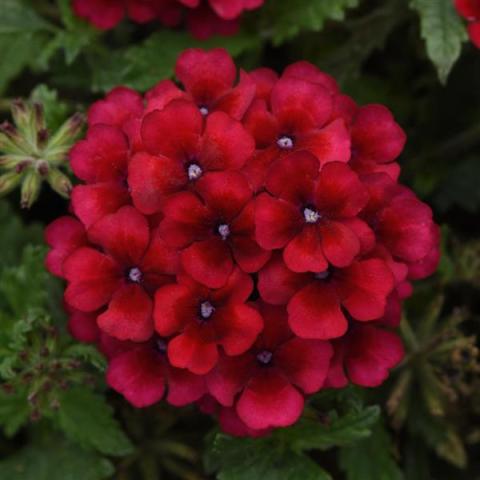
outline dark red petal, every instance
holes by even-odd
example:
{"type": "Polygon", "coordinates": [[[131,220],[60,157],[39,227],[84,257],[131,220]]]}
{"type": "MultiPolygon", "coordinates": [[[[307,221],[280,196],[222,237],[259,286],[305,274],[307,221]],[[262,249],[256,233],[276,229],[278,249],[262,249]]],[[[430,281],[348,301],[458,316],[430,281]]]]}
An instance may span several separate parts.
{"type": "Polygon", "coordinates": [[[220,426],[223,432],[236,437],[241,437],[258,438],[269,434],[271,430],[269,429],[255,430],[248,427],[238,416],[234,408],[229,408],[223,407],[220,411],[218,418],[220,426]]]}
{"type": "Polygon", "coordinates": [[[396,159],[402,151],[406,141],[406,136],[402,129],[395,121],[390,111],[385,107],[381,105],[366,105],[358,109],[351,131],[352,139],[352,148],[354,152],[354,157],[357,161],[372,160],[378,163],[387,163],[396,159]]]}
{"type": "Polygon", "coordinates": [[[151,238],[150,243],[141,263],[141,271],[148,277],[153,277],[157,275],[174,275],[178,272],[180,264],[179,254],[178,250],[169,246],[162,237],[158,229],[150,233],[151,238]]]}
{"type": "Polygon", "coordinates": [[[163,206],[165,197],[181,190],[188,183],[188,178],[184,167],[180,162],[161,155],[157,156],[150,155],[144,152],[136,154],[132,159],[129,165],[128,172],[128,182],[133,202],[136,208],[144,214],[149,215],[159,212],[163,206]]]}
{"type": "Polygon", "coordinates": [[[286,375],[290,382],[298,387],[305,393],[315,393],[322,387],[325,381],[329,367],[330,360],[333,354],[333,350],[329,342],[318,340],[308,340],[299,338],[295,338],[280,346],[275,353],[275,363],[282,371],[286,375]]]}
{"type": "Polygon", "coordinates": [[[305,287],[293,296],[287,307],[289,316],[288,319],[290,327],[295,334],[302,338],[318,339],[325,340],[339,337],[345,334],[348,324],[346,319],[340,308],[340,300],[335,292],[330,286],[321,284],[320,282],[314,282],[305,287]]]}
{"type": "Polygon", "coordinates": [[[143,112],[143,100],[141,95],[136,91],[126,87],[117,87],[108,93],[105,99],[95,102],[90,108],[88,112],[88,122],[90,126],[97,124],[104,124],[122,127],[127,120],[141,116],[143,112]]]}
{"type": "Polygon", "coordinates": [[[362,261],[355,262],[341,272],[342,284],[341,288],[342,302],[344,306],[348,311],[356,320],[365,321],[377,319],[381,317],[385,312],[386,300],[388,296],[392,291],[394,287],[394,279],[392,274],[386,263],[382,260],[378,259],[371,259],[362,261]]]}
{"type": "Polygon", "coordinates": [[[193,373],[199,375],[205,375],[214,367],[218,359],[218,353],[216,343],[206,343],[196,336],[194,336],[183,333],[173,338],[168,345],[168,356],[171,364],[176,367],[187,369],[193,373]]]}
{"type": "Polygon", "coordinates": [[[86,236],[84,227],[80,222],[72,217],[67,216],[63,216],[50,223],[45,230],[45,241],[51,248],[46,257],[45,262],[46,268],[53,274],[60,277],[63,277],[63,262],[72,252],[86,243],[86,236]]]}
{"type": "Polygon", "coordinates": [[[247,179],[254,191],[257,192],[262,191],[264,186],[268,170],[273,161],[279,156],[277,148],[273,146],[263,150],[258,150],[247,162],[241,171],[247,179]]]}
{"type": "Polygon", "coordinates": [[[375,387],[381,384],[388,376],[389,370],[397,365],[402,359],[404,355],[404,351],[401,340],[396,334],[369,326],[363,326],[352,332],[346,352],[345,365],[351,381],[356,384],[367,387],[375,387]]]}
{"type": "Polygon", "coordinates": [[[146,150],[152,154],[159,155],[164,155],[173,159],[183,161],[197,153],[198,149],[199,136],[202,130],[203,123],[203,119],[197,107],[192,103],[186,100],[178,99],[171,102],[162,111],[156,110],[146,115],[143,121],[141,132],[142,139],[146,150]]]}
{"type": "Polygon", "coordinates": [[[96,321],[98,313],[97,312],[91,313],[86,313],[72,309],[69,314],[68,323],[68,329],[71,335],[77,340],[81,342],[92,343],[96,343],[99,338],[100,332],[96,321]]]}
{"type": "MultiPolygon", "coordinates": [[[[231,20],[224,20],[217,16],[206,2],[201,4],[198,8],[188,11],[186,21],[188,29],[197,40],[205,40],[214,35],[219,35],[228,36],[236,34],[239,28],[239,19],[231,20]]],[[[205,97],[209,92],[215,93],[215,88],[210,85],[206,81],[206,86],[198,89],[199,93],[205,93],[205,97]]]]}
{"type": "Polygon", "coordinates": [[[258,245],[254,239],[244,236],[235,236],[231,242],[232,252],[235,260],[243,271],[250,273],[256,273],[262,268],[271,256],[271,252],[263,249],[258,245]]]}
{"type": "Polygon", "coordinates": [[[281,257],[281,253],[276,253],[272,258],[260,271],[258,277],[258,289],[261,297],[264,301],[274,305],[283,305],[287,304],[291,297],[311,280],[310,274],[301,274],[295,273],[288,269],[281,257]]]}
{"type": "Polygon", "coordinates": [[[228,302],[241,303],[246,302],[253,290],[253,281],[251,276],[245,273],[238,268],[234,268],[225,285],[219,289],[211,292],[211,297],[216,304],[224,304],[228,302]]]}
{"type": "Polygon", "coordinates": [[[124,5],[115,0],[73,0],[72,6],[76,15],[77,15],[86,19],[99,29],[106,30],[113,28],[121,21],[125,13],[124,9],[124,5]]]}
{"type": "Polygon", "coordinates": [[[210,228],[213,229],[213,225],[209,226],[210,214],[207,209],[196,195],[190,192],[181,192],[169,198],[165,204],[163,210],[165,216],[164,220],[160,223],[159,230],[161,235],[169,245],[176,247],[185,247],[197,239],[203,239],[211,233],[210,228]]]}
{"type": "Polygon", "coordinates": [[[225,222],[229,222],[235,218],[243,209],[252,197],[252,191],[247,181],[243,175],[235,171],[226,171],[224,172],[213,172],[203,176],[198,181],[196,185],[196,189],[203,199],[209,209],[213,212],[213,216],[225,222]]]}
{"type": "Polygon", "coordinates": [[[244,8],[244,0],[231,0],[227,2],[223,0],[209,0],[209,3],[214,12],[220,17],[224,19],[231,20],[237,18],[242,12],[244,8]]]}
{"type": "Polygon", "coordinates": [[[243,387],[250,377],[255,360],[252,355],[245,354],[240,356],[230,357],[222,356],[216,366],[206,377],[207,387],[210,394],[220,403],[225,406],[232,406],[236,395],[243,387]]]}
{"type": "Polygon", "coordinates": [[[184,406],[200,399],[206,392],[206,387],[204,378],[193,374],[186,370],[183,370],[170,367],[167,372],[168,378],[168,387],[167,402],[175,406],[184,406]]]}
{"type": "Polygon", "coordinates": [[[331,218],[345,218],[352,217],[358,214],[368,202],[368,193],[355,172],[348,166],[342,163],[336,162],[325,164],[321,170],[316,188],[315,204],[319,211],[331,218]]]}
{"type": "Polygon", "coordinates": [[[253,138],[245,129],[241,123],[222,112],[218,111],[208,115],[199,159],[204,167],[209,170],[220,170],[237,169],[241,168],[254,152],[255,148],[255,143],[253,138]]]}
{"type": "Polygon", "coordinates": [[[360,242],[360,253],[363,254],[370,252],[375,246],[376,239],[375,236],[375,232],[371,229],[367,223],[360,219],[356,217],[351,218],[342,220],[343,225],[348,228],[356,235],[360,242]]]}
{"type": "Polygon", "coordinates": [[[125,178],[128,159],[128,143],[127,138],[123,132],[118,128],[110,125],[97,124],[89,129],[86,140],[83,140],[77,143],[70,152],[70,164],[75,175],[82,180],[89,182],[100,182],[125,178]]]}
{"type": "Polygon", "coordinates": [[[455,0],[455,7],[459,13],[461,15],[467,19],[471,21],[480,18],[480,6],[476,0],[455,0]]]}
{"type": "Polygon", "coordinates": [[[179,332],[198,315],[198,304],[199,300],[191,289],[183,285],[173,284],[163,286],[156,291],[154,299],[154,309],[153,314],[155,325],[155,330],[162,336],[167,337],[179,332]]]}
{"type": "Polygon", "coordinates": [[[229,248],[224,241],[219,238],[210,238],[210,239],[194,243],[182,252],[181,257],[181,262],[184,269],[191,277],[200,283],[211,288],[219,288],[225,285],[233,269],[233,264],[231,252],[229,248]]]}
{"type": "Polygon", "coordinates": [[[256,198],[255,222],[256,226],[256,239],[261,247],[270,250],[284,247],[302,228],[302,218],[300,210],[295,206],[283,200],[276,199],[267,194],[263,193],[256,198]]]}
{"type": "Polygon", "coordinates": [[[116,263],[109,257],[97,251],[90,248],[82,247],[71,254],[64,263],[63,267],[64,275],[69,284],[65,292],[65,298],[68,304],[77,309],[86,312],[93,312],[109,302],[110,298],[117,288],[119,283],[121,273],[116,263]]]}
{"type": "Polygon", "coordinates": [[[312,199],[314,188],[314,181],[318,177],[320,165],[315,156],[306,151],[297,151],[273,162],[267,172],[265,184],[266,188],[273,196],[281,198],[295,204],[303,204],[308,203],[312,199]]]}
{"type": "Polygon", "coordinates": [[[146,23],[150,21],[155,19],[156,15],[155,7],[152,4],[137,0],[126,0],[127,13],[129,17],[134,21],[138,23],[146,23]]]}
{"type": "Polygon", "coordinates": [[[232,59],[226,50],[218,48],[207,51],[192,48],[184,51],[178,59],[175,69],[176,76],[184,86],[186,90],[190,92],[196,102],[204,102],[208,103],[217,98],[233,85],[236,75],[236,68],[232,59]]]}
{"type": "MultiPolygon", "coordinates": [[[[470,39],[474,45],[478,48],[480,48],[480,21],[476,21],[469,24],[467,27],[470,39]]],[[[477,17],[480,18],[480,15],[477,17]]]]}
{"type": "Polygon", "coordinates": [[[251,347],[263,328],[263,320],[258,311],[247,305],[238,303],[232,303],[219,309],[215,313],[215,329],[220,338],[218,343],[223,346],[224,350],[227,355],[238,355],[243,353],[251,347]]]}
{"type": "Polygon", "coordinates": [[[305,226],[302,231],[289,242],[283,253],[283,258],[288,268],[295,272],[322,272],[327,269],[328,263],[323,253],[322,244],[319,235],[319,230],[314,226],[305,226]]]}
{"type": "Polygon", "coordinates": [[[333,103],[332,96],[326,88],[318,84],[316,84],[296,78],[288,77],[282,77],[273,88],[271,96],[272,113],[277,113],[282,111],[293,110],[308,112],[312,115],[316,125],[320,126],[324,125],[331,115],[333,103]]]}
{"type": "Polygon", "coordinates": [[[249,427],[257,430],[272,427],[285,427],[291,425],[297,421],[302,412],[304,404],[304,399],[297,389],[290,384],[287,380],[273,369],[267,369],[266,371],[252,380],[239,398],[236,408],[237,413],[242,421],[249,427]]]}
{"type": "Polygon", "coordinates": [[[240,73],[240,79],[238,85],[223,96],[215,103],[215,110],[224,112],[234,119],[241,120],[251,103],[255,95],[256,87],[249,75],[242,70],[240,73]]]}
{"type": "Polygon", "coordinates": [[[279,345],[283,344],[292,338],[293,334],[288,325],[288,316],[286,308],[283,306],[274,306],[258,300],[255,304],[264,320],[264,329],[259,339],[256,344],[256,347],[268,350],[274,352],[279,345]]]}
{"type": "Polygon", "coordinates": [[[187,99],[187,94],[175,85],[175,83],[170,80],[162,80],[149,90],[145,95],[147,102],[145,113],[149,113],[155,110],[162,110],[173,100],[182,98],[187,99]]]}
{"type": "Polygon", "coordinates": [[[117,183],[112,182],[108,183],[100,183],[92,185],[78,185],[73,188],[71,195],[71,205],[74,213],[81,221],[88,228],[99,220],[108,215],[114,213],[120,208],[130,202],[130,197],[127,189],[117,183]]]}
{"type": "Polygon", "coordinates": [[[114,294],[106,312],[100,315],[97,320],[99,327],[108,334],[120,340],[144,341],[150,338],[153,332],[152,307],[152,300],[145,292],[142,287],[136,284],[126,284],[119,288],[114,294]]]}
{"type": "Polygon", "coordinates": [[[126,267],[138,267],[141,261],[149,243],[149,227],[146,218],[142,215],[134,208],[130,206],[124,206],[115,213],[105,216],[89,229],[88,234],[89,240],[93,243],[98,245],[114,257],[126,267]]]}
{"type": "Polygon", "coordinates": [[[250,78],[255,82],[256,86],[256,97],[265,100],[269,100],[271,92],[274,86],[278,79],[278,74],[273,70],[269,68],[262,67],[254,70],[249,73],[250,78]]]}
{"type": "Polygon", "coordinates": [[[330,366],[324,386],[326,388],[335,388],[337,389],[342,388],[348,385],[349,381],[346,375],[344,364],[345,348],[346,340],[345,342],[345,337],[340,339],[331,341],[334,348],[334,353],[333,357],[330,362],[330,366]]]}
{"type": "Polygon", "coordinates": [[[266,101],[257,98],[252,104],[248,110],[243,121],[246,129],[252,135],[256,142],[257,148],[265,148],[275,143],[280,132],[278,122],[275,116],[268,110],[266,101]]]}
{"type": "Polygon", "coordinates": [[[360,241],[354,232],[346,225],[340,222],[329,221],[319,226],[322,247],[324,255],[331,264],[338,267],[343,267],[349,265],[360,251],[360,241]]]}
{"type": "Polygon", "coordinates": [[[307,150],[316,156],[322,165],[331,162],[349,162],[351,155],[350,135],[342,119],[336,119],[324,128],[319,130],[314,130],[298,138],[295,148],[307,150]]]}
{"type": "Polygon", "coordinates": [[[106,379],[109,386],[121,394],[133,405],[138,408],[149,406],[159,401],[163,397],[165,390],[165,384],[164,369],[162,361],[158,354],[154,350],[149,347],[138,347],[113,358],[110,362],[106,374],[106,379]]]}
{"type": "Polygon", "coordinates": [[[305,61],[299,61],[288,66],[283,73],[283,77],[292,77],[297,78],[321,85],[327,89],[331,94],[335,94],[339,92],[339,88],[334,78],[318,69],[315,65],[305,61]]]}

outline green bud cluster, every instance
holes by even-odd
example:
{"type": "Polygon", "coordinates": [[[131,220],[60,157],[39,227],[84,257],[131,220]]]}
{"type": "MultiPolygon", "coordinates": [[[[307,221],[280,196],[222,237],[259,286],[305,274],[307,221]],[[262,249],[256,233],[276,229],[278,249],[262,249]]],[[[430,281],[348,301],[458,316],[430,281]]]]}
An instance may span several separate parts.
{"type": "Polygon", "coordinates": [[[0,124],[0,195],[5,195],[20,186],[21,190],[21,208],[30,208],[37,199],[44,181],[48,183],[52,189],[63,197],[68,198],[72,187],[71,181],[64,171],[68,166],[67,159],[68,153],[81,130],[84,122],[81,114],[77,113],[71,117],[55,132],[51,132],[46,124],[43,106],[37,102],[26,102],[22,100],[14,100],[11,105],[13,124],[7,121],[0,124]]]}

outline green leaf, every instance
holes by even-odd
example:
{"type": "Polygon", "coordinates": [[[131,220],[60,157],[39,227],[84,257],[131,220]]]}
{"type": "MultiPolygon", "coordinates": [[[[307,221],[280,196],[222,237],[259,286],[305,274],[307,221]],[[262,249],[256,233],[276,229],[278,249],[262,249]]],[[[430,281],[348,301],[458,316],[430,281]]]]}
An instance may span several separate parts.
{"type": "Polygon", "coordinates": [[[359,441],[353,445],[340,448],[339,461],[340,466],[346,473],[347,480],[403,480],[403,475],[394,458],[392,453],[393,449],[390,437],[382,422],[378,422],[372,432],[371,436],[359,441]]]}
{"type": "Polygon", "coordinates": [[[2,0],[0,22],[0,34],[9,34],[16,33],[25,34],[29,32],[35,32],[41,30],[48,30],[54,28],[52,25],[36,14],[36,12],[20,0],[2,0]]]}
{"type": "Polygon", "coordinates": [[[270,2],[262,8],[260,13],[261,17],[260,21],[263,26],[261,31],[263,35],[271,37],[275,45],[280,44],[302,31],[319,31],[323,28],[326,21],[331,20],[342,21],[345,17],[345,11],[349,8],[355,7],[359,4],[358,0],[270,0],[270,2]]]}
{"type": "Polygon", "coordinates": [[[442,83],[446,83],[449,74],[453,66],[461,54],[462,43],[467,39],[467,35],[465,27],[461,19],[455,10],[454,5],[452,0],[411,0],[411,6],[420,14],[421,34],[426,42],[427,55],[436,67],[439,78],[442,83]]]}
{"type": "Polygon", "coordinates": [[[91,58],[91,67],[93,71],[93,83],[92,88],[96,91],[108,91],[120,83],[142,91],[147,90],[163,79],[173,77],[175,63],[179,55],[184,49],[192,47],[199,47],[208,49],[220,46],[227,49],[232,56],[236,56],[248,49],[256,46],[257,40],[254,36],[242,35],[220,39],[215,37],[204,42],[195,41],[189,34],[174,31],[164,30],[151,35],[143,44],[135,46],[99,57],[91,58]]]}
{"type": "Polygon", "coordinates": [[[24,392],[20,392],[13,394],[7,394],[0,390],[0,423],[6,436],[10,437],[16,434],[19,429],[28,421],[30,413],[30,407],[27,401],[26,395],[24,392]]]}
{"type": "Polygon", "coordinates": [[[218,480],[250,480],[254,479],[269,480],[299,480],[331,480],[331,476],[306,455],[285,450],[280,443],[275,441],[270,437],[258,439],[248,439],[234,438],[224,434],[217,434],[214,439],[206,456],[205,461],[207,469],[211,472],[218,470],[217,476],[218,480]]]}
{"type": "Polygon", "coordinates": [[[50,442],[42,446],[31,445],[5,460],[0,462],[0,478],[7,480],[101,480],[110,477],[114,472],[113,466],[109,461],[98,456],[92,452],[83,451],[76,446],[68,445],[62,442],[50,442]]]}
{"type": "Polygon", "coordinates": [[[107,403],[104,397],[84,388],[78,387],[63,391],[59,397],[60,407],[58,414],[59,425],[68,437],[86,447],[92,447],[107,455],[122,456],[132,452],[133,446],[113,416],[113,410],[107,403]]]}
{"type": "Polygon", "coordinates": [[[330,416],[328,425],[322,424],[317,420],[306,418],[301,419],[296,425],[279,431],[296,451],[300,451],[308,449],[325,449],[335,446],[345,445],[366,437],[370,435],[372,426],[378,421],[380,411],[378,406],[371,406],[364,409],[352,411],[339,418],[334,411],[330,416]]]}
{"type": "Polygon", "coordinates": [[[48,87],[46,84],[39,84],[32,92],[30,97],[32,101],[38,102],[43,105],[46,122],[48,129],[52,132],[56,131],[63,123],[66,119],[68,114],[68,107],[66,103],[59,100],[57,91],[48,87]]]}

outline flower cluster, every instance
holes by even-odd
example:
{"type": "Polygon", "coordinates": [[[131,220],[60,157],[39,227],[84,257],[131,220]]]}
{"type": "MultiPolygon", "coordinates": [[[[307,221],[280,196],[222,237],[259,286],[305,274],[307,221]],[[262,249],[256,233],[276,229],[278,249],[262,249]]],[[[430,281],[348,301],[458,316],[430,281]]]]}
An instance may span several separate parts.
{"type": "Polygon", "coordinates": [[[468,30],[469,36],[472,42],[476,47],[480,48],[480,0],[455,0],[455,6],[459,14],[463,17],[468,21],[468,30]]]}
{"type": "Polygon", "coordinates": [[[395,161],[404,147],[405,135],[387,108],[379,105],[357,106],[352,99],[342,94],[332,78],[305,61],[290,65],[281,76],[266,68],[238,74],[231,57],[222,49],[207,51],[188,49],[180,56],[175,71],[182,88],[168,79],[160,82],[144,96],[120,86],[89,108],[87,137],[74,146],[70,156],[72,170],[83,183],[72,189],[71,216],[59,218],[47,228],[46,239],[51,248],[46,261],[49,270],[67,281],[65,300],[70,313],[69,328],[77,339],[96,343],[109,360],[106,381],[136,407],[148,406],[163,399],[176,406],[197,402],[204,411],[217,415],[224,430],[239,435],[258,435],[295,422],[301,414],[307,397],[323,388],[341,388],[350,382],[365,387],[379,386],[403,357],[402,343],[393,330],[399,325],[402,300],[411,294],[411,281],[433,273],[439,257],[437,226],[433,223],[431,209],[397,181],[400,166],[395,161]]]}
{"type": "Polygon", "coordinates": [[[79,16],[87,20],[99,29],[106,30],[113,28],[127,15],[133,22],[144,23],[157,20],[167,27],[176,27],[185,19],[188,28],[194,36],[200,39],[204,39],[216,34],[223,35],[231,35],[237,31],[240,17],[244,11],[256,9],[262,5],[264,0],[72,0],[74,12],[79,16]]]}

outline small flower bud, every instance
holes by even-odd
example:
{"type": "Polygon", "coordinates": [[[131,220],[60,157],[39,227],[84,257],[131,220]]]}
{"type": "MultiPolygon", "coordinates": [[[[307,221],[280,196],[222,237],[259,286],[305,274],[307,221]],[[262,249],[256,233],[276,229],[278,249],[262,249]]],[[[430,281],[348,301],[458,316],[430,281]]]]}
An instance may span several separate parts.
{"type": "Polygon", "coordinates": [[[39,195],[41,186],[41,179],[36,171],[31,170],[26,174],[22,184],[21,195],[21,208],[30,208],[37,199],[39,195]]]}
{"type": "Polygon", "coordinates": [[[49,163],[44,160],[38,160],[35,165],[37,172],[43,177],[47,176],[49,172],[49,163]]]}
{"type": "Polygon", "coordinates": [[[72,184],[69,178],[59,170],[53,167],[48,173],[47,180],[52,189],[58,193],[65,198],[69,198],[72,188],[72,184]]]}
{"type": "Polygon", "coordinates": [[[37,142],[40,148],[44,147],[46,144],[48,140],[49,136],[49,131],[46,129],[42,129],[38,131],[37,136],[37,142]]]}
{"type": "Polygon", "coordinates": [[[23,156],[21,156],[13,154],[8,154],[4,155],[0,155],[0,166],[1,167],[8,170],[12,169],[16,169],[18,165],[26,160],[28,160],[23,156]]]}
{"type": "Polygon", "coordinates": [[[33,103],[34,116],[35,124],[37,132],[41,132],[41,131],[46,129],[45,117],[44,112],[44,108],[42,104],[37,102],[33,103]]]}
{"type": "Polygon", "coordinates": [[[12,102],[11,107],[12,116],[15,124],[22,136],[26,137],[32,145],[36,140],[37,126],[35,108],[33,108],[21,99],[17,99],[12,102]]]}
{"type": "Polygon", "coordinates": [[[5,195],[12,191],[20,183],[22,176],[15,171],[10,171],[0,176],[0,195],[5,195]]]}
{"type": "Polygon", "coordinates": [[[48,152],[56,152],[59,147],[66,147],[60,149],[66,152],[74,142],[76,138],[81,131],[85,120],[83,115],[77,112],[64,123],[56,132],[52,137],[48,145],[48,152]]]}

